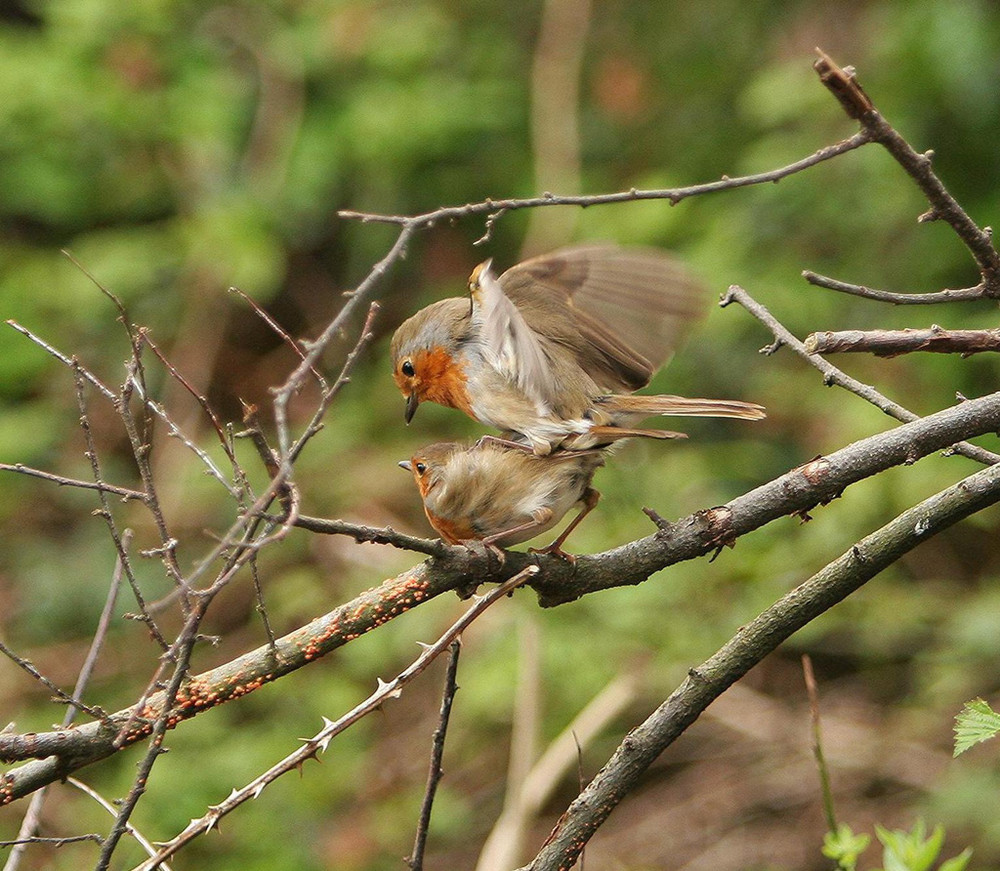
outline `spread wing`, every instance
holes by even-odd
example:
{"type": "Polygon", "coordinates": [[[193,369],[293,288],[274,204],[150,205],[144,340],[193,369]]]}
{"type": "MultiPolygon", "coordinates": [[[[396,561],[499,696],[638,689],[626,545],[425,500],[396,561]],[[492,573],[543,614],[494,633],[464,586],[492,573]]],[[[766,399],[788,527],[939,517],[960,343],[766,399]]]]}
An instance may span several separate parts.
{"type": "Polygon", "coordinates": [[[663,365],[683,338],[690,325],[705,314],[708,295],[703,285],[694,279],[674,258],[656,249],[626,248],[610,245],[585,245],[566,248],[517,264],[499,277],[500,288],[521,314],[524,322],[536,333],[569,349],[578,362],[599,385],[613,391],[633,391],[647,384],[653,373],[663,365]]]}
{"type": "Polygon", "coordinates": [[[557,386],[538,333],[530,327],[516,305],[504,292],[498,280],[492,273],[488,261],[476,268],[470,283],[472,302],[472,322],[478,329],[483,354],[489,364],[532,399],[547,406],[555,399],[557,386]]]}

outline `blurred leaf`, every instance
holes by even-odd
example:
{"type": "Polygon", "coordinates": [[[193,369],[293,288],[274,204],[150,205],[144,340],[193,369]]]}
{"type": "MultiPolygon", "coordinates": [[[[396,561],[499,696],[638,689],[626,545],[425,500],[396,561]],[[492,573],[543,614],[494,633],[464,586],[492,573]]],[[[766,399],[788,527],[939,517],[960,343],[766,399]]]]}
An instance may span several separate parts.
{"type": "Polygon", "coordinates": [[[956,716],[954,756],[958,756],[976,744],[994,738],[1000,730],[1000,715],[991,708],[989,704],[980,698],[965,703],[962,711],[956,716]]]}

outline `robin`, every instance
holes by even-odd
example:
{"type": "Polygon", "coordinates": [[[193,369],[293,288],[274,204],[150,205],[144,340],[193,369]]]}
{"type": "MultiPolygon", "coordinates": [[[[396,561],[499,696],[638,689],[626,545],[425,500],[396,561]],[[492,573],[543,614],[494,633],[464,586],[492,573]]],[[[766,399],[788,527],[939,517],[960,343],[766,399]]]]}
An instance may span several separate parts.
{"type": "Polygon", "coordinates": [[[581,450],[603,446],[625,437],[676,438],[678,433],[637,427],[653,414],[763,419],[763,407],[746,402],[665,395],[628,395],[647,385],[653,374],[666,361],[691,324],[704,314],[705,291],[669,256],[657,250],[583,244],[519,263],[496,278],[488,260],[473,271],[469,281],[470,298],[446,298],[423,309],[399,326],[391,345],[395,381],[406,399],[405,417],[408,423],[423,400],[458,409],[526,444],[540,457],[558,448],[581,450]]]}
{"type": "Polygon", "coordinates": [[[457,443],[434,443],[398,465],[412,473],[422,497],[425,513],[430,523],[446,542],[454,545],[476,539],[492,548],[508,546],[526,541],[554,527],[574,505],[581,504],[580,512],[551,544],[533,552],[556,554],[571,561],[575,558],[561,550],[565,539],[597,504],[600,494],[590,486],[595,470],[604,464],[604,450],[562,451],[544,458],[509,446],[500,440],[487,436],[470,447],[457,443]]]}

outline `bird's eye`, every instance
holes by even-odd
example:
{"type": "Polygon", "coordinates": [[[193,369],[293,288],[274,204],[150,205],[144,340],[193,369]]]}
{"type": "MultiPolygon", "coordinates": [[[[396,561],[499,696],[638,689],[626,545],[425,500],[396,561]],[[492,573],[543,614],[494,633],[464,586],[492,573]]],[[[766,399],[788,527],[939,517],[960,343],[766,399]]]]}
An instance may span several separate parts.
{"type": "Polygon", "coordinates": [[[402,363],[401,367],[401,371],[404,376],[409,377],[413,377],[415,374],[415,370],[411,360],[407,360],[402,363]]]}
{"type": "Polygon", "coordinates": [[[418,474],[423,475],[426,470],[426,465],[420,461],[415,464],[415,468],[418,474]]]}

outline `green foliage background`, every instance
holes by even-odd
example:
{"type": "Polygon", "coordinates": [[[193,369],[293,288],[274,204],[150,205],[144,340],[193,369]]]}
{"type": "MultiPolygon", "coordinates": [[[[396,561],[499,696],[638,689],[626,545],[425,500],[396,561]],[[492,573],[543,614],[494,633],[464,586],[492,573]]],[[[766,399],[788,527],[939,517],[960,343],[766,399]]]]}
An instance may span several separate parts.
{"type": "MultiPolygon", "coordinates": [[[[126,302],[130,314],[228,419],[239,421],[239,398],[263,406],[292,363],[289,353],[227,288],[235,284],[263,304],[294,336],[315,334],[392,240],[388,229],[338,220],[338,208],[409,214],[444,205],[537,192],[529,127],[530,73],[542,4],[466,0],[233,2],[26,0],[0,8],[0,310],[117,384],[129,348],[113,308],[62,249],[126,302]]],[[[777,167],[854,132],[811,70],[814,44],[854,66],[879,109],[917,149],[935,149],[935,168],[977,222],[990,225],[999,207],[1000,18],[992,2],[630,2],[593,3],[579,111],[585,192],[686,184],[777,167]]],[[[552,737],[624,665],[642,663],[645,695],[619,727],[635,723],[680,677],[762,608],[895,513],[973,470],[969,460],[935,457],[855,487],[804,525],[784,519],[718,557],[673,568],[645,584],[540,613],[526,594],[499,608],[469,634],[443,789],[431,835],[436,867],[469,867],[500,806],[520,634],[529,623],[542,631],[545,737],[552,737]]],[[[925,291],[977,283],[973,262],[945,225],[915,223],[927,204],[890,158],[873,145],[780,183],[667,205],[656,201],[582,211],[574,237],[658,245],[681,252],[716,292],[740,282],[800,336],[816,329],[995,325],[994,304],[898,310],[813,289],[799,277],[803,268],[890,290],[925,291]]],[[[995,510],[930,543],[807,630],[750,677],[748,686],[802,715],[798,652],[814,656],[828,713],[856,717],[876,744],[949,754],[951,718],[966,699],[1000,691],[995,510]]],[[[764,359],[755,351],[771,339],[744,311],[716,311],[654,386],[672,392],[751,399],[769,407],[766,424],[692,423],[684,445],[629,445],[597,480],[605,499],[570,542],[579,552],[602,549],[650,532],[643,504],[671,519],[722,502],[808,459],[891,425],[857,398],[824,388],[817,373],[786,352],[764,359]]],[[[409,851],[437,702],[437,671],[398,703],[335,741],[321,766],[280,783],[182,856],[174,868],[390,869],[409,851]]],[[[472,265],[489,255],[505,266],[517,260],[527,216],[503,217],[486,247],[474,248],[483,224],[470,220],[424,233],[385,283],[379,339],[299,465],[306,512],[427,531],[412,484],[394,465],[419,445],[478,432],[455,412],[425,407],[408,430],[387,367],[387,337],[398,322],[427,301],[460,291],[472,265]]],[[[328,660],[173,732],[134,822],[151,838],[166,838],[367,693],[452,620],[459,606],[450,596],[408,615],[328,660]]],[[[6,474],[0,478],[0,634],[62,685],[70,687],[106,594],[114,554],[89,496],[6,474]]],[[[1000,860],[996,767],[988,744],[935,773],[923,788],[855,768],[833,773],[856,831],[871,819],[907,828],[917,811],[975,848],[983,868],[1000,860]]],[[[71,375],[13,330],[0,330],[0,459],[88,477],[71,375]]],[[[267,602],[277,630],[285,632],[415,561],[402,553],[297,535],[262,559],[267,602]]],[[[844,368],[922,414],[996,388],[994,359],[843,360],[844,368]]],[[[728,824],[757,868],[823,867],[818,789],[785,805],[762,799],[740,806],[728,824]],[[763,828],[783,833],[788,849],[754,847],[763,828]]],[[[228,521],[230,505],[181,447],[158,432],[155,459],[168,515],[188,565],[228,521]]],[[[149,677],[155,652],[134,623],[118,626],[89,700],[112,710],[128,703],[149,677]]],[[[247,583],[230,590],[212,620],[221,644],[197,652],[199,670],[264,641],[247,583]]],[[[0,663],[0,716],[21,730],[46,728],[62,714],[13,664],[0,663]]],[[[624,811],[601,837],[622,868],[679,864],[675,835],[668,825],[654,843],[632,842],[624,811]]],[[[108,822],[88,800],[61,786],[48,801],[44,833],[104,830],[108,822]]],[[[108,479],[128,485],[136,478],[116,416],[95,400],[90,408],[108,479]]],[[[658,785],[700,755],[726,757],[734,736],[709,720],[650,776],[658,785]]],[[[150,366],[152,382],[179,420],[209,446],[213,436],[184,393],[150,366]]],[[[108,797],[128,790],[136,750],[83,774],[108,797]]],[[[30,852],[27,867],[76,868],[93,861],[85,848],[30,852]]],[[[142,548],[156,543],[148,520],[135,508],[121,507],[142,548]]],[[[584,752],[583,773],[593,773],[617,741],[612,733],[584,752]]],[[[151,597],[167,588],[157,563],[142,564],[151,597]]],[[[22,804],[0,811],[0,838],[15,833],[22,804]]],[[[758,770],[743,756],[729,757],[736,782],[758,770]]],[[[635,813],[653,820],[664,809],[638,797],[635,813]]],[[[335,371],[351,338],[327,362],[335,371]]],[[[550,814],[574,794],[568,782],[550,814]]]]}

